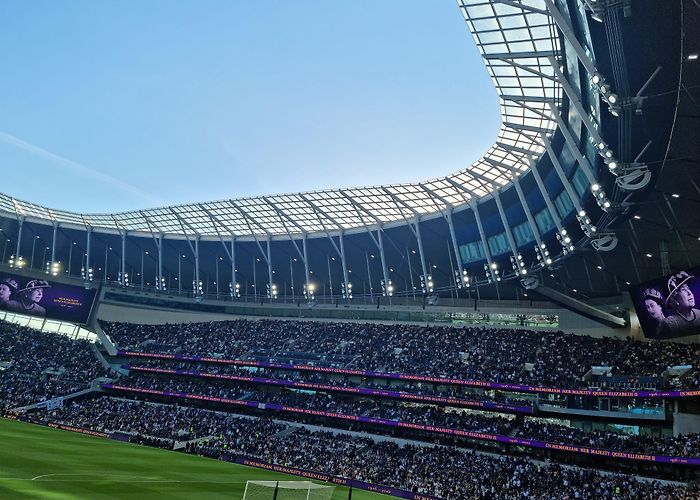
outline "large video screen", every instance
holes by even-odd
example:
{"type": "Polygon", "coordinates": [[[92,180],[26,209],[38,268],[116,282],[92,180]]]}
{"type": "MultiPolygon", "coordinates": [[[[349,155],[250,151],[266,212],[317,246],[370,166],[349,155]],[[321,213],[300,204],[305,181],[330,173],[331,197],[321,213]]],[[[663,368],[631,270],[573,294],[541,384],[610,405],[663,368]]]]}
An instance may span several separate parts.
{"type": "Polygon", "coordinates": [[[82,324],[88,321],[91,308],[95,299],[96,290],[87,290],[83,287],[74,285],[68,285],[48,280],[16,275],[0,271],[0,310],[82,324]]]}
{"type": "Polygon", "coordinates": [[[687,271],[683,270],[666,277],[657,279],[631,288],[632,299],[640,321],[642,329],[646,337],[656,339],[668,339],[700,334],[700,310],[695,303],[700,300],[700,266],[687,271]]]}

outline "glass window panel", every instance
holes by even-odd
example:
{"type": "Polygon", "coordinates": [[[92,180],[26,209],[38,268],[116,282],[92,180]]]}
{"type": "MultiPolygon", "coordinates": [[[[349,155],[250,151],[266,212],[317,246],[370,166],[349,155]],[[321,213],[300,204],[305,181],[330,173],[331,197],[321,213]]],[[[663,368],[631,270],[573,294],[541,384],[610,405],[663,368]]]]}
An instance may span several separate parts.
{"type": "Polygon", "coordinates": [[[477,241],[459,246],[460,255],[463,264],[467,264],[485,259],[485,255],[481,241],[477,241]]]}
{"type": "Polygon", "coordinates": [[[523,246],[528,243],[534,241],[534,235],[528,221],[517,225],[512,228],[514,238],[517,246],[519,247],[523,246]]]}
{"type": "Polygon", "coordinates": [[[585,174],[580,166],[576,170],[572,179],[572,183],[575,189],[579,196],[583,196],[586,191],[587,191],[588,187],[588,180],[585,174]]]}
{"type": "Polygon", "coordinates": [[[547,207],[534,215],[535,221],[538,228],[541,234],[544,234],[556,227],[555,223],[547,207]]]}
{"type": "Polygon", "coordinates": [[[487,238],[487,240],[491,254],[495,256],[496,255],[500,255],[506,253],[510,250],[507,240],[505,232],[492,236],[487,238]]]}
{"type": "Polygon", "coordinates": [[[573,209],[573,204],[567,192],[564,190],[554,199],[554,203],[560,218],[564,219],[573,209]]]}

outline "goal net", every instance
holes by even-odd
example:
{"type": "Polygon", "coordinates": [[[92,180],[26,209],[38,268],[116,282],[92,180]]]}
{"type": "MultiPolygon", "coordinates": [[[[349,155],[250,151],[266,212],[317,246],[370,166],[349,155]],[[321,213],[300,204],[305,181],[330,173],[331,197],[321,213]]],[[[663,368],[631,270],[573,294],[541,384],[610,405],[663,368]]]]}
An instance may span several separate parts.
{"type": "Polygon", "coordinates": [[[247,481],[245,490],[243,500],[331,500],[335,487],[330,485],[322,485],[316,484],[310,481],[247,481]]]}

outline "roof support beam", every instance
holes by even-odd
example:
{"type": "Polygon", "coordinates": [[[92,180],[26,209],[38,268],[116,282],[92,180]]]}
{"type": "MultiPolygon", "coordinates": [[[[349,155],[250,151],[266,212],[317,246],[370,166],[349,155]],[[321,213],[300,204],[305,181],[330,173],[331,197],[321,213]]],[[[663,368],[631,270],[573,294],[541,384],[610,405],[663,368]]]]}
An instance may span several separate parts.
{"type": "Polygon", "coordinates": [[[20,216],[17,212],[18,232],[15,259],[15,266],[20,256],[21,244],[21,240],[23,228],[25,217],[24,215],[20,216]]]}
{"type": "Polygon", "coordinates": [[[90,264],[91,244],[92,226],[86,226],[86,253],[85,268],[83,278],[86,284],[90,281],[90,264]]]}
{"type": "MultiPolygon", "coordinates": [[[[495,264],[493,261],[483,227],[478,207],[478,202],[473,201],[471,205],[474,214],[482,245],[485,257],[486,257],[487,265],[493,277],[495,277],[494,268],[495,264]]],[[[494,282],[496,281],[494,278],[494,282]]]]}
{"type": "MultiPolygon", "coordinates": [[[[500,187],[495,180],[487,177],[482,174],[473,171],[469,173],[474,176],[479,180],[484,183],[484,186],[488,188],[489,186],[492,191],[500,187]]],[[[497,166],[498,170],[499,174],[503,174],[506,173],[502,170],[500,170],[500,166],[497,166]]],[[[509,167],[506,172],[511,170],[509,167]]],[[[494,166],[496,166],[494,163],[490,163],[494,166]]],[[[486,157],[483,158],[486,160],[486,157]]]]}
{"type": "Polygon", "coordinates": [[[237,276],[236,255],[235,248],[236,234],[231,234],[230,249],[231,271],[232,282],[231,280],[230,291],[233,298],[237,298],[239,295],[239,290],[237,280],[237,276]]]}
{"type": "Polygon", "coordinates": [[[592,165],[589,162],[583,155],[579,149],[578,145],[571,132],[556,108],[551,102],[550,104],[550,108],[566,142],[577,161],[591,184],[592,185],[597,183],[592,165]]]}
{"type": "Polygon", "coordinates": [[[445,206],[444,211],[438,207],[441,211],[448,225],[453,251],[457,265],[458,277],[455,277],[455,282],[458,288],[462,288],[465,283],[465,275],[460,255],[452,216],[454,211],[454,206],[441,197],[431,189],[427,188],[424,184],[420,183],[420,187],[433,198],[440,200],[445,206]]]}
{"type": "Polygon", "coordinates": [[[118,282],[119,286],[123,287],[127,287],[126,274],[126,242],[127,230],[123,228],[119,222],[113,214],[111,217],[114,222],[117,229],[121,238],[121,251],[120,268],[120,272],[118,276],[118,282]]]}
{"type": "Polygon", "coordinates": [[[195,238],[194,254],[195,260],[195,281],[193,289],[193,293],[197,298],[201,293],[201,286],[200,271],[199,248],[199,234],[195,238]]]}
{"type": "MultiPolygon", "coordinates": [[[[558,81],[556,77],[552,75],[544,73],[531,66],[520,64],[508,57],[505,57],[500,60],[515,68],[519,69],[549,81],[556,82],[558,81]]],[[[547,97],[532,97],[524,96],[520,99],[516,98],[519,97],[510,95],[510,100],[518,100],[519,101],[526,100],[530,102],[539,102],[546,101],[547,97]]],[[[547,60],[550,61],[553,56],[549,55],[547,60]]]]}
{"type": "Polygon", "coordinates": [[[347,192],[341,189],[339,193],[347,199],[353,206],[358,214],[358,217],[363,221],[363,225],[367,228],[367,226],[362,217],[359,213],[360,211],[364,213],[368,216],[379,226],[383,226],[383,221],[365,207],[358,202],[351,196],[347,194],[347,192]]]}
{"type": "Polygon", "coordinates": [[[594,63],[588,56],[585,50],[578,40],[572,28],[552,0],[543,0],[552,18],[562,34],[574,50],[579,60],[591,77],[596,73],[596,69],[594,63]]]}
{"type": "Polygon", "coordinates": [[[509,59],[521,59],[540,58],[547,57],[551,55],[559,55],[554,51],[534,51],[512,52],[508,52],[487,54],[483,54],[483,58],[487,60],[502,59],[508,58],[509,59]]]}
{"type": "Polygon", "coordinates": [[[128,278],[126,271],[126,240],[127,232],[125,231],[121,233],[121,273],[119,277],[119,282],[120,286],[125,287],[129,284],[127,280],[128,278]]]}
{"type": "Polygon", "coordinates": [[[307,231],[291,217],[280,209],[272,202],[267,198],[263,197],[266,203],[275,210],[284,228],[286,233],[297,252],[300,257],[306,266],[306,258],[293,237],[285,221],[285,218],[287,220],[296,227],[297,227],[302,235],[302,239],[305,238],[307,231]]]}
{"type": "Polygon", "coordinates": [[[271,237],[270,233],[254,219],[243,209],[238,205],[231,200],[229,200],[229,203],[240,212],[243,216],[247,226],[261,254],[267,263],[267,252],[263,248],[256,234],[252,229],[251,222],[257,225],[266,235],[268,240],[271,237]]]}
{"type": "Polygon", "coordinates": [[[550,129],[522,124],[520,124],[509,122],[503,122],[503,126],[519,131],[524,131],[533,132],[538,134],[543,133],[548,133],[552,132],[550,129]]]}
{"type": "MultiPolygon", "coordinates": [[[[519,102],[540,103],[546,103],[551,99],[547,97],[537,96],[533,96],[505,95],[501,95],[500,98],[505,101],[519,102]]],[[[526,66],[522,67],[531,72],[538,74],[544,78],[546,78],[550,80],[554,80],[554,78],[548,75],[537,72],[526,66]]],[[[520,67],[522,65],[516,65],[511,60],[506,60],[512,65],[520,67]]]]}
{"type": "Polygon", "coordinates": [[[271,240],[269,235],[266,242],[267,246],[266,245],[267,252],[266,259],[268,271],[268,288],[269,286],[268,298],[272,301],[275,297],[274,285],[273,280],[273,272],[271,262],[271,240]]]}
{"type": "Polygon", "coordinates": [[[563,227],[561,219],[558,214],[549,194],[545,187],[537,167],[537,162],[533,161],[530,164],[530,169],[549,212],[560,234],[562,233],[563,227]]]}
{"type": "Polygon", "coordinates": [[[519,147],[506,144],[502,142],[496,142],[497,146],[505,150],[511,154],[519,161],[523,161],[523,158],[514,154],[517,153],[526,156],[531,156],[536,154],[536,152],[531,150],[524,149],[519,147]]]}
{"type": "Polygon", "coordinates": [[[416,238],[417,241],[425,290],[424,293],[428,291],[428,284],[430,280],[425,257],[420,229],[420,213],[406,203],[384,187],[380,188],[392,199],[397,206],[397,208],[401,205],[411,211],[414,216],[414,222],[407,220],[402,210],[402,215],[416,238]]]}
{"type": "MultiPolygon", "coordinates": [[[[385,290],[389,285],[388,270],[385,257],[382,238],[383,228],[383,222],[372,213],[360,204],[344,191],[340,189],[340,192],[353,206],[357,212],[359,217],[366,229],[368,234],[379,251],[381,263],[383,279],[385,290]],[[361,211],[366,214],[375,221],[377,225],[376,230],[377,234],[376,238],[372,233],[372,230],[368,227],[360,213],[361,211]]],[[[369,263],[367,263],[368,269],[368,278],[370,281],[370,289],[371,287],[371,277],[369,273],[369,263]]],[[[387,289],[387,295],[389,295],[387,289]]]]}
{"type": "Polygon", "coordinates": [[[199,238],[198,232],[193,228],[174,210],[170,207],[170,211],[174,214],[178,221],[181,227],[184,236],[193,254],[196,254],[195,248],[190,240],[189,233],[184,229],[186,224],[194,233],[197,239],[199,238]]]}
{"type": "MultiPolygon", "coordinates": [[[[602,138],[598,130],[598,126],[591,120],[582,103],[579,96],[569,82],[567,78],[560,68],[557,61],[554,57],[550,57],[549,60],[556,75],[558,80],[568,97],[570,102],[576,110],[583,123],[588,131],[597,143],[602,142],[602,138]]],[[[554,109],[553,114],[558,116],[559,114],[558,109],[554,109]]],[[[552,103],[550,102],[550,110],[552,107],[552,103]]]]}
{"type": "MultiPolygon", "coordinates": [[[[233,251],[234,253],[233,243],[235,240],[235,233],[231,229],[231,228],[224,224],[213,214],[205,207],[200,203],[199,206],[210,218],[212,220],[213,226],[216,232],[220,242],[231,263],[232,267],[235,267],[233,251]],[[231,239],[231,246],[230,251],[226,242],[218,229],[217,224],[229,230],[230,235],[231,239]]],[[[233,273],[234,279],[233,283],[235,287],[235,271],[233,273]]],[[[217,285],[217,292],[218,290],[218,283],[217,285]]]]}
{"type": "Polygon", "coordinates": [[[513,271],[518,274],[520,273],[522,264],[520,259],[520,255],[517,248],[513,235],[502,204],[499,191],[494,191],[494,197],[501,220],[512,252],[513,258],[517,267],[518,268],[513,271]]]}
{"type": "Polygon", "coordinates": [[[55,264],[56,260],[56,247],[57,233],[59,224],[54,218],[53,223],[52,241],[51,252],[51,262],[49,271],[53,274],[53,268],[55,264]]]}
{"type": "MultiPolygon", "coordinates": [[[[157,290],[165,290],[165,280],[163,274],[163,260],[162,256],[163,244],[163,233],[146,215],[143,211],[139,211],[139,212],[147,224],[153,240],[157,249],[158,257],[158,269],[155,284],[157,290]],[[158,231],[158,236],[156,239],[156,234],[153,230],[154,226],[158,231]]],[[[144,277],[142,273],[142,283],[144,277]]]]}
{"type": "MultiPolygon", "coordinates": [[[[538,252],[541,253],[542,257],[546,261],[544,253],[546,250],[543,244],[539,230],[536,224],[532,213],[528,205],[520,184],[520,178],[518,174],[511,169],[512,175],[512,181],[519,199],[524,211],[538,248],[538,252]]],[[[494,160],[488,159],[489,162],[494,163],[499,163],[494,160]]],[[[501,164],[501,166],[507,168],[507,165],[501,164]]],[[[541,265],[545,265],[544,261],[541,265]]]]}
{"type": "Polygon", "coordinates": [[[553,165],[560,179],[575,208],[577,213],[582,211],[582,207],[580,198],[567,177],[555,152],[549,140],[546,135],[542,134],[541,138],[547,150],[553,165]]]}
{"type": "Polygon", "coordinates": [[[305,196],[300,194],[299,196],[307,203],[311,206],[315,213],[333,247],[341,260],[344,283],[347,296],[349,296],[348,289],[349,279],[344,247],[344,227],[314,203],[305,196]],[[323,221],[321,215],[335,224],[339,232],[338,236],[339,246],[334,240],[323,221]]]}
{"type": "Polygon", "coordinates": [[[444,180],[452,186],[459,192],[465,203],[470,204],[472,199],[478,198],[478,196],[472,191],[468,189],[456,182],[450,177],[446,177],[444,180]]]}
{"type": "Polygon", "coordinates": [[[541,14],[549,17],[549,12],[546,10],[540,9],[518,2],[511,0],[491,0],[495,3],[498,3],[511,6],[512,7],[521,9],[524,11],[541,14]]]}
{"type": "Polygon", "coordinates": [[[382,266],[383,282],[385,290],[385,294],[390,298],[393,294],[393,285],[389,277],[384,248],[382,236],[383,232],[382,230],[377,230],[377,246],[379,250],[381,263],[382,266]]]}
{"type": "Polygon", "coordinates": [[[247,226],[252,236],[256,236],[252,229],[251,222],[257,226],[267,237],[271,236],[271,233],[245,210],[233,200],[227,200],[229,204],[233,207],[243,216],[247,226]]]}
{"type": "MultiPolygon", "coordinates": [[[[543,244],[540,233],[528,204],[521,187],[519,177],[513,177],[513,183],[520,202],[526,215],[528,222],[542,257],[546,260],[546,256],[544,254],[545,248],[543,248],[543,244]]],[[[543,266],[547,263],[543,261],[542,264],[543,266]]]]}

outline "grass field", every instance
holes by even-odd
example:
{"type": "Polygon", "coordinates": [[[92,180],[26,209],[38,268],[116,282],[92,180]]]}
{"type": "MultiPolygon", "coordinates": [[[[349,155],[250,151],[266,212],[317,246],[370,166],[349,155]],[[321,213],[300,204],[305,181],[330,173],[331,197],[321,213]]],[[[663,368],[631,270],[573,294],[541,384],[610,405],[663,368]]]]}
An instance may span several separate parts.
{"type": "MultiPolygon", "coordinates": [[[[105,499],[109,498],[242,499],[246,480],[301,480],[302,478],[210,459],[74,433],[0,418],[0,499],[105,499]]],[[[352,500],[387,500],[391,497],[353,489],[352,500]]],[[[334,500],[347,499],[347,488],[336,487],[334,500]]]]}

